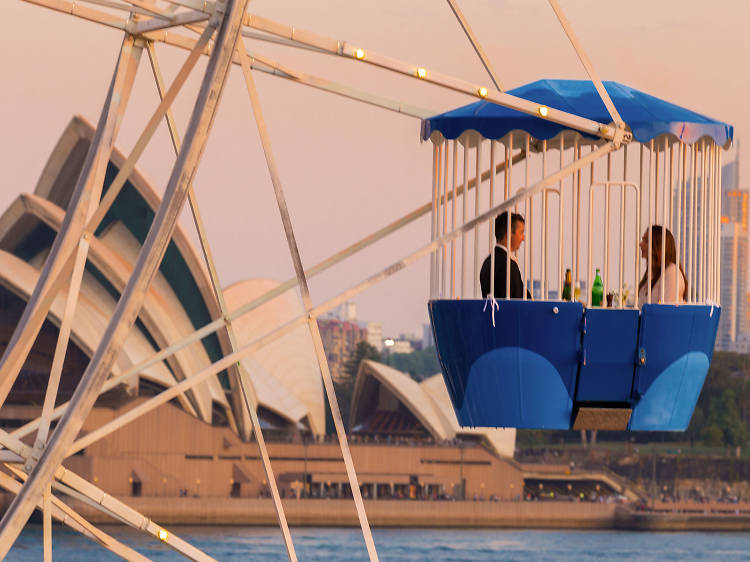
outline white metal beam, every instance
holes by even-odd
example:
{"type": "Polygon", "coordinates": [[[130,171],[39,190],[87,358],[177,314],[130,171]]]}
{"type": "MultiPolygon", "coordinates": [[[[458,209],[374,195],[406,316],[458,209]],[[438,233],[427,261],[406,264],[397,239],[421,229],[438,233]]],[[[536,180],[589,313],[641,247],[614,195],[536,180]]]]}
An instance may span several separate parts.
{"type": "Polygon", "coordinates": [[[51,9],[55,11],[68,14],[83,19],[125,31],[129,19],[106,12],[98,10],[72,2],[61,0],[22,0],[28,3],[51,9]]]}
{"type": "Polygon", "coordinates": [[[20,493],[13,501],[0,522],[0,556],[4,556],[21,531],[42,494],[44,487],[50,482],[93,405],[136,318],[146,292],[157,270],[172,234],[205,145],[221,95],[248,0],[228,0],[210,21],[218,25],[221,17],[214,51],[211,55],[185,138],[184,144],[167,185],[162,203],[154,219],[131,278],[121,297],[110,323],[104,333],[99,347],[91,359],[72,398],[66,413],[60,421],[48,445],[20,493]]]}
{"type": "MultiPolygon", "coordinates": [[[[249,436],[249,429],[254,429],[266,476],[271,492],[279,524],[290,561],[296,562],[297,558],[284,510],[257,413],[257,394],[247,371],[243,363],[238,362],[236,375],[240,379],[234,383],[235,396],[238,389],[242,395],[241,408],[237,413],[242,417],[246,440],[249,436]],[[252,428],[248,427],[248,421],[252,422],[252,428]]],[[[228,312],[205,229],[193,188],[191,183],[188,192],[188,199],[204,257],[208,269],[213,291],[218,304],[222,318],[224,318],[231,351],[235,351],[239,347],[228,312]]],[[[148,51],[160,97],[164,95],[164,87],[152,43],[148,43],[148,51]]],[[[181,143],[171,112],[167,112],[168,126],[175,151],[179,153],[181,143]]],[[[243,40],[239,37],[237,42],[240,46],[243,40]]]]}
{"type": "MultiPolygon", "coordinates": [[[[237,40],[237,51],[241,59],[244,78],[276,198],[302,298],[304,308],[308,312],[313,308],[307,283],[284,194],[257,92],[251,72],[249,62],[242,37],[237,40]]],[[[371,561],[376,561],[378,558],[365,510],[347,442],[344,428],[325,354],[318,329],[316,317],[310,316],[309,324],[332,415],[338,436],[351,489],[367,549],[371,561]]],[[[256,426],[256,435],[260,433],[258,424],[256,426]]],[[[253,417],[254,422],[257,423],[257,417],[253,417]]]]}
{"type": "MultiPolygon", "coordinates": [[[[144,562],[148,561],[148,559],[92,525],[76,512],[55,496],[50,495],[52,517],[101,545],[125,560],[144,562]]],[[[0,487],[16,495],[20,491],[22,484],[4,473],[0,472],[0,487]]]]}
{"type": "MultiPolygon", "coordinates": [[[[58,465],[53,477],[88,499],[91,504],[133,528],[141,530],[160,540],[175,550],[192,559],[208,562],[213,562],[212,558],[169,531],[158,525],[149,519],[66,468],[58,465]]],[[[28,458],[31,452],[31,448],[23,442],[0,429],[0,444],[24,459],[28,458]]],[[[22,473],[10,465],[9,468],[22,478],[22,473]]]]}
{"type": "Polygon", "coordinates": [[[31,468],[32,464],[38,459],[46,443],[49,431],[52,411],[56,401],[58,389],[70,336],[74,314],[77,303],[89,247],[89,234],[84,234],[79,243],[67,295],[63,316],[61,321],[43,405],[40,426],[35,439],[34,449],[26,470],[31,468]]]}
{"type": "Polygon", "coordinates": [[[101,195],[106,167],[130,93],[142,50],[131,36],[126,36],[123,41],[117,65],[97,127],[68,207],[68,212],[46,260],[38,281],[0,361],[0,406],[4,403],[24,363],[49,310],[52,302],[65,281],[73,264],[71,257],[84,233],[84,227],[101,195]]]}
{"type": "Polygon", "coordinates": [[[210,25],[205,28],[203,33],[194,43],[192,49],[163,98],[155,110],[133,148],[112,182],[87,226],[87,231],[93,233],[101,222],[135,167],[136,163],[150,141],[174,100],[195,66],[204,48],[208,43],[216,27],[210,25]]]}
{"type": "MultiPolygon", "coordinates": [[[[205,258],[210,261],[209,268],[212,284],[215,276],[215,270],[208,246],[204,227],[197,208],[192,186],[191,184],[188,196],[205,258]]],[[[147,42],[146,48],[160,99],[164,99],[166,92],[165,86],[154,47],[152,42],[147,42]]],[[[233,407],[230,424],[244,439],[248,439],[248,422],[247,415],[240,407],[233,407]]],[[[166,110],[165,118],[176,156],[178,155],[181,145],[179,134],[171,109],[166,110]]],[[[238,401],[233,398],[237,389],[234,383],[236,372],[230,372],[230,378],[233,400],[233,404],[238,401]]],[[[216,296],[218,305],[223,317],[225,317],[221,305],[222,301],[216,296]]]]}
{"type": "Polygon", "coordinates": [[[501,92],[489,90],[481,84],[477,84],[430,70],[359,47],[349,45],[346,41],[339,41],[308,31],[276,22],[253,14],[246,14],[245,25],[268,33],[313,46],[330,53],[367,63],[372,65],[482,99],[578,130],[610,140],[614,138],[615,132],[610,126],[563,111],[545,106],[545,111],[540,112],[540,104],[501,92]]]}
{"type": "Polygon", "coordinates": [[[584,50],[565,15],[556,0],[548,0],[569,40],[594,85],[617,128],[620,129],[625,129],[625,124],[616,108],[584,50]]]}
{"type": "Polygon", "coordinates": [[[498,91],[502,92],[506,89],[502,85],[487,56],[460,9],[456,0],[447,0],[449,5],[479,58],[486,70],[490,78],[498,91]]]}
{"type": "Polygon", "coordinates": [[[138,21],[133,23],[128,30],[135,35],[137,35],[151,31],[191,24],[207,20],[211,15],[198,11],[191,12],[185,12],[172,16],[169,18],[155,17],[151,19],[138,21]]]}
{"type": "MultiPolygon", "coordinates": [[[[348,85],[296,70],[281,64],[266,56],[254,53],[250,55],[252,69],[354,100],[419,119],[423,119],[435,115],[436,111],[409,104],[354,88],[348,85]]],[[[194,47],[195,40],[173,32],[168,33],[157,31],[143,34],[147,40],[158,42],[184,49],[190,49],[194,47]]],[[[193,31],[200,31],[199,26],[185,26],[193,31]]],[[[240,61],[236,54],[232,62],[239,66],[240,61]]],[[[206,47],[203,54],[210,55],[210,47],[206,47]]]]}

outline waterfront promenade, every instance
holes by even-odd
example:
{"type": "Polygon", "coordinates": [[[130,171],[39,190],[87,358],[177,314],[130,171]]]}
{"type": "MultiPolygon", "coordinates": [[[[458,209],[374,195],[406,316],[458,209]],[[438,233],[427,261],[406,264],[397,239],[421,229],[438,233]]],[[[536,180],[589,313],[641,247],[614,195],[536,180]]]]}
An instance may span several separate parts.
{"type": "MultiPolygon", "coordinates": [[[[637,508],[631,503],[548,501],[493,502],[484,501],[369,500],[364,502],[372,527],[425,528],[525,528],[548,529],[611,529],[695,531],[723,530],[730,531],[750,531],[750,504],[730,504],[715,502],[700,504],[692,502],[672,503],[657,502],[652,506],[637,508]]],[[[276,524],[276,516],[271,500],[266,498],[184,498],[133,497],[127,498],[133,508],[164,525],[239,525],[260,526],[276,524]]],[[[353,503],[345,499],[288,499],[283,502],[288,521],[293,526],[324,526],[353,527],[358,525],[353,503]]],[[[91,507],[72,501],[71,505],[85,517],[96,523],[112,523],[111,519],[91,507]]]]}

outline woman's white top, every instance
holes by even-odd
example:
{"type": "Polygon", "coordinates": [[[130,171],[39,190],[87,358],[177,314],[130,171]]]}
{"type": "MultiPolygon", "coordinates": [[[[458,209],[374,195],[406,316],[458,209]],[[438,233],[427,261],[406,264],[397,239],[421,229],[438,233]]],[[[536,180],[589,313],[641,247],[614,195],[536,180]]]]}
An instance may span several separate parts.
{"type": "MultiPolygon", "coordinates": [[[[685,281],[676,264],[672,263],[667,266],[666,271],[662,274],[654,285],[651,290],[651,303],[664,304],[684,304],[685,300],[682,297],[685,290],[685,281]],[[664,281],[664,299],[661,298],[661,289],[664,281]],[[677,285],[674,283],[677,279],[677,285]],[[674,290],[677,286],[677,291],[674,290]]],[[[648,302],[648,282],[639,290],[639,306],[648,302]]]]}

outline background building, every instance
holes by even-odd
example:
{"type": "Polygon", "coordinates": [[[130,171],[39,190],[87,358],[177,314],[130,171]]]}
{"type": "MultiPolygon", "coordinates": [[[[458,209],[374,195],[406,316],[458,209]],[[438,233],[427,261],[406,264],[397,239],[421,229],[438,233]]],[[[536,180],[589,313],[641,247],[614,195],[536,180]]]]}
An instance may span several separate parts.
{"type": "Polygon", "coordinates": [[[327,355],[330,371],[335,381],[341,381],[347,378],[345,368],[347,361],[351,358],[358,343],[367,340],[367,330],[356,322],[339,320],[334,318],[318,319],[319,328],[324,347],[327,355]]]}
{"type": "Polygon", "coordinates": [[[422,349],[426,349],[435,345],[434,340],[434,336],[431,324],[424,324],[423,328],[422,349]]]}
{"type": "Polygon", "coordinates": [[[378,322],[369,322],[367,325],[367,342],[381,353],[383,350],[383,333],[382,324],[378,322]]]}
{"type": "Polygon", "coordinates": [[[722,314],[717,334],[716,349],[728,351],[745,352],[750,348],[750,295],[748,291],[748,211],[749,190],[740,189],[739,160],[735,160],[722,167],[721,268],[721,298],[722,314]]]}

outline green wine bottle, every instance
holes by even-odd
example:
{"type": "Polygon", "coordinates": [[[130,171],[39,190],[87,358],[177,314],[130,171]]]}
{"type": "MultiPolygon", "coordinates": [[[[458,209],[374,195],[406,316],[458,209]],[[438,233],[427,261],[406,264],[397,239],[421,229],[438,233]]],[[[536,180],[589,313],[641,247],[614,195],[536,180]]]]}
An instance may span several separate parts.
{"type": "Polygon", "coordinates": [[[564,285],[562,293],[562,299],[565,301],[571,301],[572,285],[572,279],[571,270],[567,269],[565,274],[564,285]]]}
{"type": "Polygon", "coordinates": [[[591,302],[592,306],[601,306],[603,299],[603,283],[600,274],[599,268],[597,268],[594,282],[592,286],[592,295],[591,302]]]}

